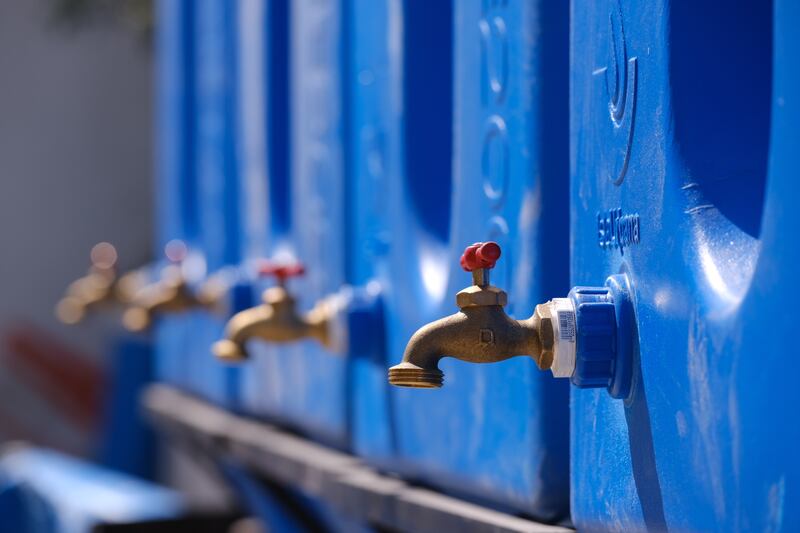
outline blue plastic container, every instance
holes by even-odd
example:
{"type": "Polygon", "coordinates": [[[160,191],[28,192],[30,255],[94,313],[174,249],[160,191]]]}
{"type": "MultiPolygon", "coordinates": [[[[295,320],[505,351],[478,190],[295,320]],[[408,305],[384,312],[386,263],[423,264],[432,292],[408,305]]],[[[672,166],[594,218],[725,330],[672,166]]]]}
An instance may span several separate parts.
{"type": "Polygon", "coordinates": [[[390,365],[385,346],[385,315],[382,298],[382,288],[388,285],[388,247],[391,237],[386,213],[389,202],[387,192],[391,183],[402,179],[402,163],[400,149],[402,145],[403,101],[404,15],[401,2],[386,0],[352,0],[349,11],[348,90],[347,168],[350,179],[348,185],[348,232],[347,277],[349,283],[376,304],[365,314],[353,316],[348,357],[351,366],[350,408],[352,445],[355,452],[375,463],[392,468],[395,450],[389,387],[386,378],[386,368],[390,365]]]}
{"type": "Polygon", "coordinates": [[[136,337],[123,336],[115,341],[110,356],[109,388],[105,392],[104,410],[100,436],[97,444],[95,456],[98,463],[113,470],[147,479],[154,479],[156,475],[156,441],[154,432],[146,420],[141,409],[141,398],[144,388],[152,384],[154,376],[154,353],[152,343],[136,337]]]}
{"type": "MultiPolygon", "coordinates": [[[[289,0],[265,0],[243,3],[240,9],[239,37],[241,42],[239,127],[240,141],[240,233],[239,237],[244,259],[243,270],[250,273],[253,304],[260,304],[264,283],[256,280],[258,262],[278,256],[289,256],[290,207],[289,202],[289,91],[289,0]]],[[[274,351],[272,356],[256,355],[242,365],[242,379],[239,393],[243,409],[252,414],[266,414],[270,405],[264,401],[263,365],[265,357],[275,358],[274,351]]],[[[258,346],[259,353],[269,349],[265,346],[258,346]]]]}
{"type": "MultiPolygon", "coordinates": [[[[190,246],[199,257],[187,259],[186,265],[187,275],[199,275],[200,282],[240,262],[237,165],[238,148],[237,127],[238,9],[217,0],[195,1],[194,50],[196,64],[194,82],[196,87],[195,112],[195,170],[197,174],[198,234],[190,246]],[[189,264],[196,259],[197,265],[189,264]]],[[[186,318],[190,323],[190,334],[187,339],[184,370],[189,378],[189,390],[218,403],[229,404],[233,402],[238,389],[239,369],[221,363],[212,356],[209,346],[221,337],[228,314],[198,310],[187,313],[186,318]]],[[[226,312],[237,311],[235,302],[228,301],[226,312]]],[[[233,284],[237,275],[233,272],[228,277],[233,284]]]]}
{"type": "MultiPolygon", "coordinates": [[[[265,244],[255,244],[253,249],[264,250],[263,256],[276,261],[298,261],[308,266],[305,276],[289,281],[289,290],[296,294],[301,311],[309,310],[318,300],[339,290],[345,282],[345,176],[343,147],[344,105],[342,94],[344,39],[342,5],[339,1],[294,0],[289,7],[289,91],[286,97],[289,103],[288,136],[291,148],[288,164],[279,162],[275,136],[283,134],[271,121],[266,127],[269,150],[277,150],[265,163],[269,172],[264,201],[267,212],[254,206],[249,214],[268,221],[268,232],[260,232],[265,244]]],[[[252,360],[249,364],[244,392],[245,409],[272,418],[334,445],[346,446],[348,441],[347,392],[347,358],[329,352],[313,340],[273,346],[255,339],[251,344],[252,360]]],[[[270,55],[279,53],[280,32],[275,39],[269,38],[264,45],[270,55]]],[[[279,92],[284,88],[278,83],[280,74],[266,72],[265,76],[276,76],[264,85],[279,92]]],[[[267,117],[280,98],[270,91],[267,95],[267,117]]],[[[282,69],[280,59],[269,66],[282,69]]],[[[257,288],[258,293],[265,287],[264,283],[257,288]]]]}
{"type": "Polygon", "coordinates": [[[291,210],[289,188],[290,184],[289,73],[289,0],[255,0],[242,3],[239,7],[238,34],[239,52],[238,59],[238,105],[237,114],[239,197],[238,222],[240,230],[237,238],[248,272],[254,273],[256,262],[286,255],[284,251],[288,246],[291,210]]]}
{"type": "Polygon", "coordinates": [[[722,10],[717,2],[636,2],[610,0],[573,3],[571,83],[572,281],[580,285],[602,285],[607,276],[624,273],[630,281],[638,327],[630,398],[615,401],[602,389],[572,391],[572,518],[578,530],[793,531],[800,527],[798,509],[790,504],[800,469],[792,443],[798,442],[798,426],[784,410],[797,402],[794,326],[800,317],[791,292],[800,254],[795,237],[800,221],[794,202],[798,197],[798,39],[796,29],[800,12],[795,2],[729,2],[722,10]]]}
{"type": "MultiPolygon", "coordinates": [[[[157,17],[158,21],[156,38],[157,60],[157,169],[157,237],[155,256],[162,259],[166,243],[173,239],[194,242],[198,234],[197,182],[195,170],[195,145],[193,137],[195,128],[194,39],[194,3],[188,0],[175,1],[161,1],[157,3],[157,17]]],[[[156,352],[156,376],[158,380],[180,386],[187,385],[185,341],[190,327],[184,316],[168,315],[157,322],[154,332],[154,344],[156,352]]],[[[159,267],[155,266],[151,275],[158,276],[159,267]]]]}
{"type": "MultiPolygon", "coordinates": [[[[496,240],[504,251],[493,276],[493,283],[509,292],[508,313],[518,318],[530,316],[536,304],[568,292],[567,128],[568,6],[559,2],[500,2],[460,1],[432,3],[406,2],[403,8],[403,124],[401,173],[391,180],[383,199],[389,224],[385,286],[389,357],[398,362],[412,333],[423,324],[454,312],[456,292],[472,283],[458,259],[466,246],[477,241],[496,240]]],[[[549,520],[568,514],[568,386],[539,371],[532,360],[517,358],[497,364],[479,366],[445,358],[440,365],[446,376],[445,387],[434,391],[392,389],[391,396],[396,448],[395,467],[408,475],[450,492],[486,500],[549,520]]]]}
{"type": "MultiPolygon", "coordinates": [[[[184,274],[197,289],[206,278],[240,261],[239,247],[236,123],[236,33],[237,11],[226,8],[217,1],[198,2],[163,2],[159,3],[160,125],[160,247],[172,239],[183,239],[189,247],[189,254],[183,263],[184,274]]],[[[156,333],[162,379],[219,403],[231,404],[236,393],[238,370],[221,364],[213,359],[208,346],[221,335],[226,316],[214,316],[205,309],[160,317],[156,333]]],[[[239,301],[236,289],[231,290],[232,312],[239,301]]]]}

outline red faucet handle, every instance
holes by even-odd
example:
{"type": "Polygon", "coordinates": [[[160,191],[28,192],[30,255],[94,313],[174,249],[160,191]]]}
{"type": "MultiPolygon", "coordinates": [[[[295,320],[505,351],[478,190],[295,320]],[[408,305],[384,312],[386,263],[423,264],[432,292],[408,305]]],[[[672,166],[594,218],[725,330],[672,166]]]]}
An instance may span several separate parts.
{"type": "Polygon", "coordinates": [[[286,264],[274,263],[266,261],[259,267],[259,274],[262,276],[274,276],[281,282],[282,282],[290,278],[301,276],[305,273],[305,266],[301,263],[286,264]]]}
{"type": "Polygon", "coordinates": [[[483,243],[479,242],[467,247],[461,257],[460,264],[465,271],[471,272],[477,269],[492,269],[501,255],[501,250],[499,246],[496,242],[490,241],[483,243]]]}
{"type": "Polygon", "coordinates": [[[99,242],[93,246],[90,253],[91,264],[98,269],[103,270],[109,270],[113,268],[117,261],[118,257],[116,249],[113,245],[107,242],[99,242]]]}
{"type": "Polygon", "coordinates": [[[165,255],[170,262],[177,264],[182,262],[188,256],[188,248],[185,242],[179,239],[173,239],[166,243],[164,250],[165,255]]]}

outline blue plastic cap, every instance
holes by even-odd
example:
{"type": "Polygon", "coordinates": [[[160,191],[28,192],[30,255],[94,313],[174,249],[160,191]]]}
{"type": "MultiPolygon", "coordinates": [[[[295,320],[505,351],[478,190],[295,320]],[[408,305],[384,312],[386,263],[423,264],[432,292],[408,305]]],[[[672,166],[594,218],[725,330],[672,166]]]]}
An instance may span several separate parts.
{"type": "Polygon", "coordinates": [[[617,350],[617,328],[616,311],[612,291],[606,287],[575,287],[570,292],[569,297],[574,305],[576,316],[576,365],[570,382],[580,388],[610,387],[614,379],[617,350]]]}
{"type": "Polygon", "coordinates": [[[576,331],[576,364],[570,381],[576,386],[582,388],[606,387],[611,396],[618,399],[625,399],[630,396],[632,388],[632,373],[634,361],[634,354],[638,345],[638,338],[632,294],[628,278],[624,273],[608,277],[604,287],[574,287],[569,295],[575,309],[576,331]]]}

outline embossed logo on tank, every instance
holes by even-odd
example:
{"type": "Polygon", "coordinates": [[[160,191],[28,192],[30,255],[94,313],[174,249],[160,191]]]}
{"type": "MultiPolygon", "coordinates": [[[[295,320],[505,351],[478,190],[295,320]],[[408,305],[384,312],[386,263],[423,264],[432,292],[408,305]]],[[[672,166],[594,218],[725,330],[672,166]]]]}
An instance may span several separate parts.
{"type": "Polygon", "coordinates": [[[615,185],[619,185],[624,181],[629,165],[634,131],[637,93],[637,57],[629,57],[620,1],[614,0],[609,18],[608,39],[608,64],[592,71],[595,77],[602,86],[601,93],[606,104],[602,106],[603,111],[598,128],[601,145],[600,153],[602,170],[615,185]]]}
{"type": "Polygon", "coordinates": [[[624,214],[621,208],[617,208],[597,213],[597,220],[598,226],[597,237],[599,246],[603,249],[608,250],[618,249],[623,255],[625,248],[640,242],[640,218],[638,213],[624,214]]]}

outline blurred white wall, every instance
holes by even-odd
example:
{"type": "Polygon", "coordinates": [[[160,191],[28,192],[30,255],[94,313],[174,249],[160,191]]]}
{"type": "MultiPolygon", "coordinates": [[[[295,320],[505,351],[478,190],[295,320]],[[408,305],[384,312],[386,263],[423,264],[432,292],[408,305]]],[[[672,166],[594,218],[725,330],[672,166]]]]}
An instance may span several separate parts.
{"type": "MultiPolygon", "coordinates": [[[[0,0],[0,338],[14,324],[31,323],[47,329],[56,339],[89,354],[102,356],[106,340],[118,331],[110,320],[93,320],[84,325],[69,327],[58,324],[52,308],[69,282],[87,271],[90,246],[103,239],[117,245],[122,269],[140,265],[150,258],[152,227],[152,52],[138,35],[119,24],[92,25],[75,30],[54,25],[50,0],[0,0]]],[[[15,388],[20,388],[14,377],[0,368],[0,388],[3,398],[15,388]]],[[[36,408],[39,398],[34,394],[24,400],[32,419],[46,407],[36,408]]],[[[54,422],[42,416],[44,424],[54,422]]]]}
{"type": "Polygon", "coordinates": [[[122,266],[135,266],[149,258],[152,229],[152,53],[137,35],[118,24],[92,25],[76,30],[53,25],[51,0],[1,0],[0,5],[0,327],[9,320],[26,319],[52,327],[90,349],[98,348],[85,326],[61,328],[53,318],[52,307],[69,281],[86,272],[90,247],[102,239],[117,245],[122,266]]]}

